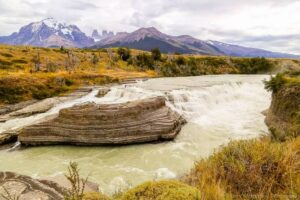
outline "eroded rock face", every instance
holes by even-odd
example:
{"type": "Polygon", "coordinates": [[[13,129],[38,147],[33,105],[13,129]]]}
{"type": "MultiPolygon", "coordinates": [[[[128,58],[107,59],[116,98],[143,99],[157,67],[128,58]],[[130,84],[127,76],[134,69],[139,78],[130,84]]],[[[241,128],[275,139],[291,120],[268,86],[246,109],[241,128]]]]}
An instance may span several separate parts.
{"type": "Polygon", "coordinates": [[[52,120],[24,128],[19,135],[19,141],[24,145],[37,145],[60,144],[91,145],[108,145],[129,144],[150,142],[164,140],[171,140],[176,137],[185,121],[180,115],[166,106],[164,97],[156,97],[152,98],[120,104],[100,105],[91,103],[75,106],[71,108],[61,110],[58,117],[52,120]]]}
{"type": "MultiPolygon", "coordinates": [[[[0,200],[10,199],[9,196],[13,199],[26,200],[63,200],[64,195],[67,191],[71,189],[71,183],[67,180],[65,176],[59,176],[51,178],[43,179],[45,180],[34,179],[28,176],[21,175],[11,172],[0,172],[0,200]]],[[[99,192],[99,186],[95,183],[87,181],[85,187],[84,192],[99,192]]]]}
{"type": "Polygon", "coordinates": [[[272,102],[270,108],[266,114],[266,118],[265,122],[269,127],[272,134],[276,139],[284,141],[285,140],[296,137],[300,135],[300,85],[287,85],[282,87],[279,91],[273,94],[272,98],[272,102]]]}
{"type": "Polygon", "coordinates": [[[31,200],[35,199],[50,200],[62,200],[65,192],[65,189],[54,182],[34,179],[30,177],[16,174],[11,172],[0,172],[0,200],[2,196],[6,197],[10,197],[9,196],[17,198],[18,196],[20,200],[31,200]]]}

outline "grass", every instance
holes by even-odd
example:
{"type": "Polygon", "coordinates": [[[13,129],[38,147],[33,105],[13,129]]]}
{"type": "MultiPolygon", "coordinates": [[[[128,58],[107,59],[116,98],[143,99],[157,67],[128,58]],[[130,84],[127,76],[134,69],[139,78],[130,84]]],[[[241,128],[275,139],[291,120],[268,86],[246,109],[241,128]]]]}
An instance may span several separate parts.
{"type": "Polygon", "coordinates": [[[12,46],[0,45],[0,104],[12,104],[31,99],[42,99],[60,95],[71,91],[81,86],[90,85],[96,85],[110,83],[129,78],[150,77],[157,76],[154,71],[140,71],[133,67],[127,67],[127,64],[120,60],[114,61],[112,65],[109,65],[109,59],[106,51],[101,51],[78,49],[67,49],[43,48],[23,46],[12,46]],[[72,69],[67,70],[68,51],[72,51],[73,65],[72,69]],[[34,68],[37,60],[39,54],[40,71],[36,72],[34,68]]]}
{"type": "Polygon", "coordinates": [[[267,89],[273,92],[273,98],[272,102],[271,107],[267,115],[266,121],[269,126],[271,132],[274,140],[283,141],[290,140],[300,135],[300,79],[299,75],[278,74],[276,77],[272,77],[270,81],[266,81],[265,84],[267,89]]]}
{"type": "Polygon", "coordinates": [[[147,182],[128,191],[119,199],[122,200],[184,200],[200,200],[201,194],[201,192],[194,187],[192,187],[181,182],[173,180],[165,180],[161,181],[147,182]]]}
{"type": "Polygon", "coordinates": [[[300,62],[295,62],[295,60],[254,58],[236,58],[209,56],[183,55],[163,55],[159,54],[158,50],[154,51],[155,55],[144,51],[113,48],[109,50],[103,49],[96,50],[90,49],[43,48],[26,46],[14,46],[0,45],[0,104],[11,104],[30,99],[41,99],[59,95],[73,90],[84,85],[103,84],[129,78],[153,77],[168,76],[192,76],[210,74],[222,74],[255,73],[268,72],[274,68],[278,70],[284,63],[288,62],[288,66],[300,70],[300,62]]]}
{"type": "Polygon", "coordinates": [[[300,150],[300,138],[294,140],[289,142],[281,143],[273,142],[269,139],[265,138],[246,141],[233,142],[216,153],[206,160],[202,160],[197,163],[191,173],[185,178],[185,182],[194,186],[204,193],[206,199],[224,199],[224,197],[238,199],[274,199],[281,195],[286,197],[291,196],[300,196],[300,170],[299,172],[300,162],[299,156],[300,150]]]}

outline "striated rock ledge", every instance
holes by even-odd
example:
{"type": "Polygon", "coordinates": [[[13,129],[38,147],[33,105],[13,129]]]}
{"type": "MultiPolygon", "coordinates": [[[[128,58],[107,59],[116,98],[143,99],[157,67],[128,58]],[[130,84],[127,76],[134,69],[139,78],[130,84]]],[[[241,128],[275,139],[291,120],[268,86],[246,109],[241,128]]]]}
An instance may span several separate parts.
{"type": "MultiPolygon", "coordinates": [[[[64,176],[60,176],[51,178],[43,179],[45,180],[38,179],[34,179],[28,176],[21,175],[11,172],[0,172],[0,199],[2,200],[3,195],[7,199],[11,199],[30,200],[63,200],[65,195],[66,191],[71,189],[71,185],[69,181],[64,176]],[[7,198],[10,196],[15,198],[7,198]]],[[[98,185],[89,181],[88,180],[83,191],[88,192],[99,192],[98,185]]]]}
{"type": "Polygon", "coordinates": [[[20,133],[19,140],[23,145],[40,145],[63,144],[86,145],[116,145],[141,143],[174,139],[181,129],[181,127],[186,121],[177,113],[166,106],[164,97],[156,97],[147,99],[131,102],[121,104],[99,105],[91,103],[75,106],[71,108],[61,110],[58,117],[52,120],[24,128],[20,133]]]}
{"type": "Polygon", "coordinates": [[[0,199],[2,199],[1,196],[7,197],[8,200],[9,195],[14,197],[18,197],[23,200],[41,199],[46,200],[59,200],[63,198],[65,192],[65,188],[61,187],[56,183],[49,181],[33,179],[30,177],[17,174],[10,172],[0,172],[0,195],[1,193],[0,199]]]}
{"type": "Polygon", "coordinates": [[[51,109],[52,108],[56,105],[60,103],[63,103],[74,99],[79,98],[87,94],[92,91],[92,88],[87,87],[85,88],[80,88],[72,93],[68,94],[65,96],[48,98],[43,100],[39,101],[34,100],[17,104],[16,105],[6,106],[7,107],[3,115],[1,115],[1,108],[0,111],[0,122],[4,122],[15,118],[22,117],[27,117],[35,114],[44,113],[51,109]]]}

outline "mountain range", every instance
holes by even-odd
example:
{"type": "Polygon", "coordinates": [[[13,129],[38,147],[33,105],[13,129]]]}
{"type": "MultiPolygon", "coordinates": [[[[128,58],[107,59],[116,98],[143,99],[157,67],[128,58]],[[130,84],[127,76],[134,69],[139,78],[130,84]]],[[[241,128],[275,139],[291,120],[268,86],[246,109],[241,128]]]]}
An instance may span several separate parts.
{"type": "Polygon", "coordinates": [[[9,36],[0,37],[0,43],[8,44],[13,45],[28,45],[46,47],[55,47],[59,46],[74,47],[84,47],[89,46],[94,44],[94,39],[90,37],[86,36],[86,34],[81,31],[76,25],[68,25],[64,23],[60,23],[52,18],[48,18],[39,22],[31,23],[27,25],[22,27],[19,31],[14,33],[9,36]]]}
{"type": "Polygon", "coordinates": [[[39,22],[34,22],[22,27],[19,31],[8,36],[0,37],[0,43],[14,45],[28,45],[46,47],[59,47],[57,46],[74,47],[104,48],[113,47],[126,47],[149,51],[154,48],[159,48],[164,53],[198,54],[209,55],[220,55],[243,57],[259,57],[282,58],[300,58],[299,55],[281,53],[229,44],[211,40],[201,40],[188,35],[174,36],[162,33],[154,27],[146,28],[141,28],[131,33],[124,32],[120,32],[116,34],[110,31],[102,31],[102,35],[96,30],[94,30],[91,36],[88,36],[75,25],[69,25],[57,21],[52,18],[48,18],[39,22]]]}

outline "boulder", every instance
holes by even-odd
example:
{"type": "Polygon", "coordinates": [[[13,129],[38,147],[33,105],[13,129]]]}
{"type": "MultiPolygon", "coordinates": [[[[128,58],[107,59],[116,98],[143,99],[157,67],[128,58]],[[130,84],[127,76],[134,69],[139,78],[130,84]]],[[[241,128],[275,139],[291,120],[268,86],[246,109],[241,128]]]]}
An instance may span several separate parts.
{"type": "Polygon", "coordinates": [[[17,140],[18,135],[17,131],[15,131],[11,130],[13,131],[9,131],[2,133],[0,133],[0,145],[8,144],[9,143],[16,142],[17,140]]]}
{"type": "Polygon", "coordinates": [[[44,181],[31,178],[32,177],[25,176],[10,172],[0,172],[0,199],[4,198],[5,199],[10,199],[31,200],[35,199],[52,200],[62,200],[66,189],[53,182],[49,181],[44,181]]]}
{"type": "Polygon", "coordinates": [[[28,100],[30,101],[26,101],[19,103],[11,105],[8,105],[0,106],[0,115],[4,115],[11,112],[18,110],[19,110],[32,104],[37,102],[37,100],[28,100]]]}
{"type": "MultiPolygon", "coordinates": [[[[69,181],[63,176],[59,176],[51,178],[43,179],[34,179],[28,176],[21,175],[11,172],[0,172],[0,200],[4,197],[7,199],[33,200],[35,199],[48,200],[64,200],[64,194],[69,190],[71,190],[71,185],[69,181]],[[10,196],[11,198],[7,198],[10,196]]],[[[99,192],[99,187],[97,184],[87,181],[83,192],[99,192]]]]}
{"type": "Polygon", "coordinates": [[[126,103],[118,104],[99,105],[93,103],[89,103],[82,105],[77,105],[71,108],[61,110],[58,117],[49,121],[26,127],[20,131],[19,140],[22,145],[40,145],[63,144],[86,145],[120,145],[141,143],[159,141],[170,140],[174,139],[181,129],[181,127],[186,121],[177,113],[166,106],[164,97],[155,97],[126,103]]]}
{"type": "Polygon", "coordinates": [[[104,87],[102,88],[100,88],[96,96],[96,97],[100,98],[105,96],[105,95],[111,91],[110,88],[104,87]]]}

